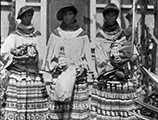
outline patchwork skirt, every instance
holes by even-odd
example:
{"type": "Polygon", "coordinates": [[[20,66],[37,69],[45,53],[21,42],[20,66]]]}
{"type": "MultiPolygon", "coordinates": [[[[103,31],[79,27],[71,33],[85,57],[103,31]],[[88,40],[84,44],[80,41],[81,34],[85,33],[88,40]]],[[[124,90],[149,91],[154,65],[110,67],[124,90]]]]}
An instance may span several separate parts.
{"type": "Polygon", "coordinates": [[[92,91],[91,102],[91,120],[137,120],[137,119],[132,113],[132,111],[136,109],[137,107],[133,101],[132,99],[137,98],[141,96],[141,89],[137,89],[136,91],[134,84],[133,83],[129,81],[123,84],[115,83],[108,83],[105,85],[98,86],[98,82],[97,79],[94,83],[92,91]]]}
{"type": "Polygon", "coordinates": [[[53,99],[55,88],[56,80],[58,79],[54,78],[52,81],[52,84],[50,86],[50,92],[49,109],[49,118],[52,120],[89,120],[89,100],[88,102],[89,97],[89,93],[88,88],[87,79],[86,77],[82,77],[82,80],[79,80],[82,82],[75,83],[74,89],[72,95],[71,101],[67,102],[61,102],[53,100],[53,99]]]}
{"type": "Polygon", "coordinates": [[[5,120],[45,120],[47,119],[48,109],[48,96],[44,82],[41,74],[35,73],[27,74],[29,73],[23,72],[12,71],[14,70],[10,71],[9,79],[9,83],[6,92],[6,104],[5,108],[4,113],[5,120]]]}

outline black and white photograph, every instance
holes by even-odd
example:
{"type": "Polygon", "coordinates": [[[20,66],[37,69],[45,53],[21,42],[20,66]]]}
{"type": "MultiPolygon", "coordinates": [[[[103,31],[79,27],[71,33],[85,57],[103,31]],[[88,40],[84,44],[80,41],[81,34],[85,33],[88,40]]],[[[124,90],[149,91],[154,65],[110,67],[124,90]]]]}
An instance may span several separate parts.
{"type": "Polygon", "coordinates": [[[0,38],[1,42],[0,47],[0,120],[158,120],[158,0],[1,0],[1,17],[0,38]]]}

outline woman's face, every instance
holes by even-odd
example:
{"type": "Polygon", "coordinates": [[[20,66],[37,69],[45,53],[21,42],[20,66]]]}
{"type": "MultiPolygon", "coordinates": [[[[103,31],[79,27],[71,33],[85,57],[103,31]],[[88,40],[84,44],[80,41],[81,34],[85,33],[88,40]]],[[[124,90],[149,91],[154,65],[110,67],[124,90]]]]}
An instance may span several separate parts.
{"type": "Polygon", "coordinates": [[[75,16],[74,12],[70,11],[66,11],[63,17],[63,21],[68,25],[74,22],[75,18],[76,18],[76,14],[75,16]]]}
{"type": "Polygon", "coordinates": [[[104,18],[106,23],[110,25],[116,24],[115,23],[117,18],[117,14],[114,12],[110,12],[106,14],[105,14],[104,18]]]}
{"type": "Polygon", "coordinates": [[[26,25],[27,26],[31,24],[31,21],[33,16],[31,12],[26,12],[22,15],[21,20],[22,24],[26,25]]]}

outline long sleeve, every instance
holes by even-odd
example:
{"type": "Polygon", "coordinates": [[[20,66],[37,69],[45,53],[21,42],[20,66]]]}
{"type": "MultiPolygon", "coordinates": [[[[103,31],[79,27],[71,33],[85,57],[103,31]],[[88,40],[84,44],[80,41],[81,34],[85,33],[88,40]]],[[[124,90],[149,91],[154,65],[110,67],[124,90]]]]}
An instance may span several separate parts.
{"type": "Polygon", "coordinates": [[[1,59],[3,63],[5,68],[7,68],[12,62],[12,57],[11,52],[10,54],[11,49],[15,48],[16,43],[15,39],[16,41],[16,36],[14,34],[10,34],[6,39],[3,44],[1,50],[1,59]]]}
{"type": "Polygon", "coordinates": [[[46,48],[46,52],[44,64],[44,70],[49,71],[53,70],[56,64],[57,63],[53,62],[52,61],[54,54],[54,43],[53,45],[54,41],[54,36],[52,33],[51,36],[50,35],[49,40],[46,48]]]}
{"type": "Polygon", "coordinates": [[[94,64],[92,60],[91,49],[91,48],[88,36],[86,36],[85,39],[84,48],[84,52],[86,60],[88,64],[89,70],[94,72],[94,64]]]}
{"type": "Polygon", "coordinates": [[[103,71],[106,70],[112,69],[112,67],[110,63],[109,62],[109,56],[110,48],[112,41],[107,41],[106,39],[102,38],[96,38],[93,42],[95,50],[95,68],[98,75],[103,71]]]}
{"type": "Polygon", "coordinates": [[[40,70],[44,70],[44,65],[46,53],[46,44],[43,43],[43,38],[44,40],[43,36],[40,36],[40,40],[39,38],[37,45],[37,48],[39,52],[39,54],[38,58],[39,56],[38,60],[39,58],[38,63],[38,67],[40,70]]]}

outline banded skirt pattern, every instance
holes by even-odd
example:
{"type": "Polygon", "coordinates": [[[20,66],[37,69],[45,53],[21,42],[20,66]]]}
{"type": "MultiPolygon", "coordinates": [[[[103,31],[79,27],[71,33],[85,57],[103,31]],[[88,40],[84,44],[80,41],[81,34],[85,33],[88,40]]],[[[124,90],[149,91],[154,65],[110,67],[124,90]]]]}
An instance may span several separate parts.
{"type": "Polygon", "coordinates": [[[89,103],[88,99],[89,95],[88,86],[86,79],[88,78],[84,77],[81,83],[76,83],[73,91],[72,98],[70,102],[64,102],[54,101],[53,99],[55,87],[56,80],[58,80],[54,78],[52,83],[50,87],[50,98],[51,98],[49,102],[49,114],[50,120],[88,120],[89,118],[89,103]]]}
{"type": "Polygon", "coordinates": [[[107,85],[98,86],[98,81],[94,81],[91,100],[91,120],[137,120],[137,119],[131,112],[136,109],[137,105],[136,107],[135,103],[131,100],[138,97],[140,97],[141,93],[141,89],[135,90],[134,84],[130,82],[128,82],[124,84],[117,84],[107,83],[107,85]]]}
{"type": "Polygon", "coordinates": [[[29,74],[25,72],[23,72],[11,71],[10,75],[9,76],[9,84],[7,88],[6,94],[7,96],[6,100],[5,115],[5,120],[45,120],[47,119],[48,109],[47,104],[48,101],[46,88],[41,75],[37,74],[29,74]]]}

